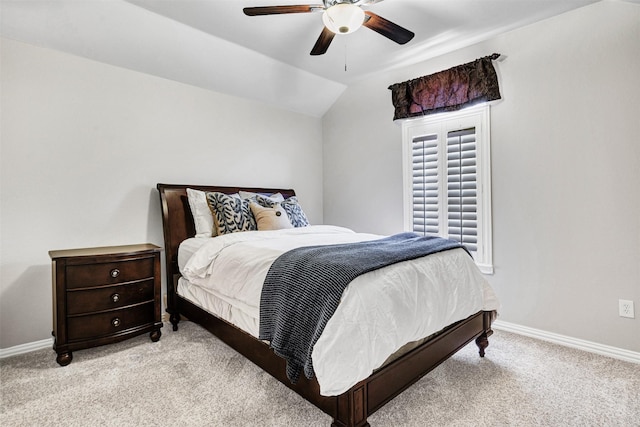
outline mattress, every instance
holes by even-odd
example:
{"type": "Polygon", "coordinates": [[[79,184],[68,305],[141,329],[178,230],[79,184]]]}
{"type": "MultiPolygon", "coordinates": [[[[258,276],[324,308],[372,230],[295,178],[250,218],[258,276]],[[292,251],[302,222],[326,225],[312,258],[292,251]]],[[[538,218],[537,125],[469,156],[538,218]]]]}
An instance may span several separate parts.
{"type": "MultiPolygon", "coordinates": [[[[396,264],[362,275],[351,282],[343,294],[341,302],[313,349],[312,359],[321,394],[326,396],[339,395],[380,367],[391,355],[406,344],[426,337],[481,310],[498,310],[499,303],[492,289],[477,268],[472,258],[462,249],[455,249],[396,264]]],[[[231,323],[257,338],[259,328],[259,305],[262,283],[271,264],[280,254],[294,247],[373,240],[385,236],[357,233],[345,228],[329,226],[311,226],[285,230],[244,232],[210,238],[187,239],[179,248],[179,267],[184,277],[179,280],[178,294],[209,312],[231,323]]]]}

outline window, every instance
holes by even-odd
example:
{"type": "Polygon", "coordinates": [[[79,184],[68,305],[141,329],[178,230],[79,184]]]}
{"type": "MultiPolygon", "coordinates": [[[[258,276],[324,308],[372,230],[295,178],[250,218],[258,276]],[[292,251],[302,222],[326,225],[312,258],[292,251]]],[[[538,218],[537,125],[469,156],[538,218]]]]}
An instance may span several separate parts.
{"type": "Polygon", "coordinates": [[[481,271],[488,274],[493,274],[491,238],[491,202],[489,116],[489,105],[424,117],[403,122],[404,191],[405,195],[405,229],[425,235],[437,235],[462,242],[471,253],[481,271]]]}

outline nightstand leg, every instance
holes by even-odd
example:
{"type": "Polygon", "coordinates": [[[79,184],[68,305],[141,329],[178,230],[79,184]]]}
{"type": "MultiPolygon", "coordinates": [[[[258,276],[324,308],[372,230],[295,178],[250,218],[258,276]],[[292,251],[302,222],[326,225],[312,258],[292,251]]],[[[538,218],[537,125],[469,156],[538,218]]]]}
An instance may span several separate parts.
{"type": "Polygon", "coordinates": [[[158,342],[161,336],[161,332],[158,328],[157,330],[155,330],[150,333],[150,337],[153,342],[158,342]]]}
{"type": "Polygon", "coordinates": [[[66,366],[70,364],[73,358],[72,353],[73,352],[64,352],[66,353],[62,353],[58,354],[56,359],[57,363],[61,366],[66,366]]]}

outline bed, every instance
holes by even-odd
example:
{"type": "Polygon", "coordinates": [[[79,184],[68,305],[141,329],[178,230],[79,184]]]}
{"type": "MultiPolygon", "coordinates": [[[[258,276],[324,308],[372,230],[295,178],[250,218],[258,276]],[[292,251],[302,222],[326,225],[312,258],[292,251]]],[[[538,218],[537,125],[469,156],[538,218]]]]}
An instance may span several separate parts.
{"type": "Polygon", "coordinates": [[[407,345],[389,357],[369,375],[337,394],[323,391],[317,377],[309,379],[303,374],[294,385],[288,378],[284,359],[276,355],[267,342],[257,338],[255,332],[234,319],[212,314],[213,310],[197,298],[197,286],[193,292],[181,271],[185,269],[185,259],[179,260],[179,248],[184,241],[193,241],[197,231],[187,195],[187,188],[210,193],[237,194],[242,191],[252,193],[269,194],[280,193],[286,201],[296,194],[292,189],[249,188],[193,185],[158,184],[162,213],[165,248],[167,295],[167,310],[175,332],[182,316],[202,326],[230,346],[324,412],[333,418],[332,427],[352,427],[369,426],[366,418],[474,339],[479,349],[479,354],[482,358],[488,345],[488,338],[492,333],[491,324],[496,315],[495,307],[481,309],[407,345]]]}

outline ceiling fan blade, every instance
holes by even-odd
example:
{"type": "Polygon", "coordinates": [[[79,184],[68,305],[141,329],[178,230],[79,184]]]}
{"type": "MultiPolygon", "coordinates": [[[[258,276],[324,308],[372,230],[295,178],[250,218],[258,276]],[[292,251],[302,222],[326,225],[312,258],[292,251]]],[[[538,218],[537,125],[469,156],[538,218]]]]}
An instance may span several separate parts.
{"type": "Polygon", "coordinates": [[[335,35],[335,33],[324,27],[320,35],[310,53],[312,55],[320,55],[324,54],[327,50],[335,35]]]}
{"type": "Polygon", "coordinates": [[[271,6],[251,7],[247,7],[243,9],[244,13],[249,16],[271,15],[276,14],[306,13],[320,11],[324,9],[324,5],[286,5],[284,6],[271,6]]]}
{"type": "Polygon", "coordinates": [[[382,35],[399,44],[405,44],[413,38],[415,34],[412,32],[396,24],[369,11],[365,11],[366,18],[363,25],[372,30],[382,35]]]}

